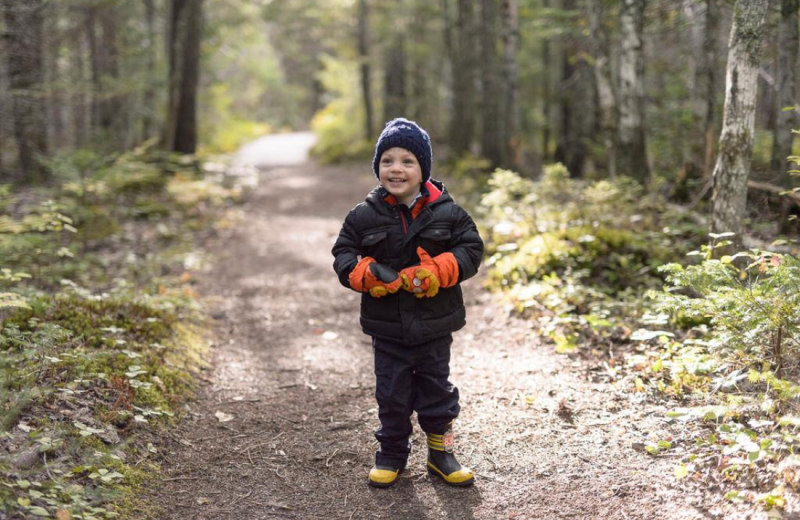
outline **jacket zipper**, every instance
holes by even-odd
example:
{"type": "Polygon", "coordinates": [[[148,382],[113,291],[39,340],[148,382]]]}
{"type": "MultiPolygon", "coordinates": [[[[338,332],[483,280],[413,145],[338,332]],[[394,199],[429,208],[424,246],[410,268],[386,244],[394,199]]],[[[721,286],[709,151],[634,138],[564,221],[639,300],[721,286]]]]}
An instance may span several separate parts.
{"type": "Polygon", "coordinates": [[[407,234],[408,228],[407,230],[407,225],[403,210],[402,211],[402,207],[399,211],[403,227],[404,234],[407,234]]]}

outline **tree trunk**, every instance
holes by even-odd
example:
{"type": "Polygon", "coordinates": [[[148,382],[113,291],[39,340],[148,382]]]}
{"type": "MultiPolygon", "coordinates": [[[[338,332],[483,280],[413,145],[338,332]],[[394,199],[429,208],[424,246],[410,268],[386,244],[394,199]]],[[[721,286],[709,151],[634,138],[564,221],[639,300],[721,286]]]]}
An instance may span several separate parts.
{"type": "Polygon", "coordinates": [[[717,0],[705,0],[706,7],[705,26],[703,48],[703,65],[702,70],[698,70],[699,78],[697,83],[704,89],[705,105],[705,111],[703,121],[705,149],[703,165],[703,174],[704,178],[710,179],[714,162],[715,146],[716,142],[714,133],[716,106],[717,78],[716,66],[719,53],[719,45],[718,36],[720,21],[720,12],[717,0]]]}
{"type": "Polygon", "coordinates": [[[747,194],[747,183],[750,171],[754,133],[758,72],[764,23],[768,7],[768,0],[737,0],[734,10],[734,18],[730,37],[726,75],[726,91],[723,123],[719,147],[719,153],[713,175],[713,198],[711,231],[715,233],[732,232],[736,234],[736,240],[741,243],[741,224],[745,214],[747,194]]]}
{"type": "Polygon", "coordinates": [[[114,92],[118,87],[120,76],[116,15],[114,6],[109,4],[97,4],[88,7],[87,28],[90,50],[93,86],[93,128],[96,135],[106,147],[112,150],[124,149],[124,133],[127,127],[124,100],[114,92]]]}
{"type": "MultiPolygon", "coordinates": [[[[541,117],[543,122],[542,135],[542,149],[541,154],[543,163],[546,163],[550,157],[550,138],[552,130],[552,119],[551,115],[552,111],[551,86],[550,75],[551,77],[551,42],[549,37],[545,36],[542,42],[542,55],[543,73],[541,74],[542,84],[542,106],[541,117]]],[[[542,0],[544,9],[550,9],[550,0],[542,0]]]]}
{"type": "MultiPolygon", "coordinates": [[[[441,71],[441,82],[442,86],[439,103],[436,103],[436,120],[438,124],[435,134],[450,137],[453,106],[453,66],[455,61],[454,32],[454,18],[452,12],[452,0],[440,0],[440,9],[442,24],[442,43],[444,51],[437,54],[437,70],[441,71]]],[[[450,145],[452,151],[452,141],[448,141],[450,145]]]]}
{"type": "Polygon", "coordinates": [[[359,0],[358,29],[358,48],[360,60],[360,66],[361,86],[365,117],[364,125],[365,135],[365,139],[371,140],[375,137],[373,123],[373,112],[371,92],[371,77],[369,55],[368,20],[368,7],[367,0],[359,0]]]}
{"type": "Polygon", "coordinates": [[[169,40],[169,97],[164,140],[164,148],[171,151],[187,154],[195,153],[197,145],[197,96],[200,67],[200,50],[202,26],[202,0],[171,0],[169,40]]]}
{"type": "MultiPolygon", "coordinates": [[[[594,96],[592,72],[584,57],[587,53],[582,36],[575,31],[565,32],[562,41],[562,76],[559,91],[559,104],[561,116],[561,123],[559,127],[559,138],[556,153],[556,160],[564,164],[572,177],[579,178],[583,177],[587,151],[587,143],[593,130],[594,96]]],[[[577,0],[564,0],[563,5],[564,12],[577,13],[577,0]]]]}
{"type": "MultiPolygon", "coordinates": [[[[0,114],[12,114],[12,105],[10,97],[7,66],[8,62],[7,42],[2,38],[0,38],[0,114]]],[[[0,183],[4,183],[12,180],[6,171],[5,165],[6,161],[6,149],[8,138],[11,134],[13,120],[9,117],[3,117],[0,121],[0,183]]],[[[5,34],[5,19],[2,8],[0,11],[0,34],[5,34]]]]}
{"type": "Polygon", "coordinates": [[[402,38],[394,38],[393,42],[387,50],[384,89],[385,94],[384,119],[387,122],[398,117],[406,117],[407,104],[406,87],[406,64],[405,45],[402,38]]]}
{"type": "Polygon", "coordinates": [[[11,91],[14,132],[19,151],[19,164],[22,169],[22,182],[38,183],[47,180],[46,172],[39,161],[39,157],[47,152],[45,116],[45,105],[43,101],[43,83],[44,79],[42,43],[46,4],[45,0],[5,0],[3,4],[6,26],[9,85],[11,91]]]}
{"type": "Polygon", "coordinates": [[[599,104],[599,128],[607,156],[607,169],[609,177],[614,178],[617,174],[617,121],[618,117],[616,95],[612,81],[610,54],[608,35],[602,23],[604,11],[608,9],[607,1],[602,0],[588,0],[588,16],[591,46],[593,53],[594,65],[593,69],[599,104]]]}
{"type": "Polygon", "coordinates": [[[410,76],[410,85],[411,94],[407,101],[407,110],[410,115],[411,119],[419,122],[432,131],[435,117],[430,106],[431,99],[428,86],[428,75],[426,71],[429,57],[424,51],[428,45],[429,36],[433,32],[429,26],[430,20],[425,8],[415,2],[410,5],[410,19],[411,25],[418,34],[415,40],[415,45],[410,46],[406,49],[409,54],[406,59],[417,71],[410,76]]]}
{"type": "Polygon", "coordinates": [[[781,16],[778,33],[778,61],[776,78],[777,96],[774,137],[773,144],[771,166],[772,171],[779,184],[788,186],[790,177],[787,172],[789,168],[787,157],[792,154],[792,149],[794,133],[791,131],[797,127],[796,109],[797,101],[795,96],[796,88],[796,74],[798,51],[800,40],[798,33],[798,10],[800,6],[800,0],[781,0],[781,16]],[[783,110],[788,107],[795,107],[793,110],[783,110]]]}
{"type": "Polygon", "coordinates": [[[62,63],[59,57],[59,49],[62,36],[60,28],[63,17],[64,4],[52,3],[48,10],[48,15],[44,21],[43,61],[44,78],[42,102],[45,106],[47,135],[46,139],[50,150],[57,150],[65,146],[65,136],[64,113],[66,104],[61,89],[57,88],[62,79],[62,63]]]}
{"type": "Polygon", "coordinates": [[[72,46],[72,66],[74,70],[76,84],[80,86],[73,95],[72,102],[72,131],[74,135],[73,140],[74,146],[81,148],[88,145],[91,128],[91,102],[87,85],[91,84],[91,72],[87,70],[86,61],[87,46],[84,32],[76,29],[73,33],[72,46]]]}
{"type": "Polygon", "coordinates": [[[633,178],[642,183],[649,181],[649,170],[646,151],[646,143],[644,117],[644,82],[643,33],[645,0],[622,0],[620,6],[620,15],[621,27],[620,36],[621,42],[619,74],[619,173],[633,178]]]}
{"type": "Polygon", "coordinates": [[[489,161],[490,169],[494,169],[503,163],[504,144],[502,137],[502,131],[501,118],[503,114],[502,107],[502,95],[501,86],[498,80],[500,76],[499,65],[499,58],[497,49],[499,16],[499,0],[481,0],[481,19],[480,29],[482,80],[482,134],[481,141],[482,155],[489,161]]]}
{"type": "Polygon", "coordinates": [[[709,134],[713,137],[713,132],[709,130],[713,125],[715,91],[716,35],[716,12],[715,0],[684,0],[683,9],[684,16],[690,28],[690,46],[703,51],[689,56],[689,69],[687,73],[687,87],[690,97],[689,101],[692,117],[690,126],[685,137],[682,177],[684,181],[693,176],[700,176],[707,178],[710,174],[711,167],[707,162],[709,134]]]}
{"type": "Polygon", "coordinates": [[[474,58],[474,53],[471,49],[475,33],[475,0],[458,0],[458,8],[453,47],[452,71],[453,81],[453,98],[452,115],[450,127],[450,145],[455,157],[462,156],[470,151],[475,134],[476,124],[475,116],[477,112],[475,87],[476,81],[476,64],[474,58]]]}
{"type": "Polygon", "coordinates": [[[145,23],[147,38],[146,77],[147,84],[142,95],[143,106],[142,123],[142,130],[141,141],[147,140],[157,134],[155,118],[156,96],[155,88],[157,80],[156,73],[157,40],[156,19],[156,9],[154,0],[143,0],[145,9],[145,23]]]}
{"type": "Polygon", "coordinates": [[[504,124],[505,161],[504,168],[518,169],[521,162],[521,139],[520,135],[519,92],[517,58],[520,46],[518,8],[518,0],[503,0],[503,18],[504,66],[504,124]]]}

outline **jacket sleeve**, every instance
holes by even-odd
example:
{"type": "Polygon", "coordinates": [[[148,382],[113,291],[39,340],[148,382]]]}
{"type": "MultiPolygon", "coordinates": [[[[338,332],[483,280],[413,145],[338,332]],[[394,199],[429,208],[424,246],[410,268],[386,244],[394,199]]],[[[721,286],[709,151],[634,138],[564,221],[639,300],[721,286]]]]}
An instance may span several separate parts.
{"type": "Polygon", "coordinates": [[[335,258],[333,266],[341,284],[346,287],[352,289],[349,283],[348,278],[351,272],[359,261],[359,257],[362,253],[360,242],[360,237],[353,224],[354,220],[354,211],[351,211],[346,217],[337,239],[332,249],[332,253],[335,258]]]}
{"type": "Polygon", "coordinates": [[[474,222],[467,212],[458,205],[454,205],[452,236],[449,250],[455,257],[457,261],[459,270],[458,283],[473,277],[477,272],[481,262],[484,249],[484,245],[474,222]]]}

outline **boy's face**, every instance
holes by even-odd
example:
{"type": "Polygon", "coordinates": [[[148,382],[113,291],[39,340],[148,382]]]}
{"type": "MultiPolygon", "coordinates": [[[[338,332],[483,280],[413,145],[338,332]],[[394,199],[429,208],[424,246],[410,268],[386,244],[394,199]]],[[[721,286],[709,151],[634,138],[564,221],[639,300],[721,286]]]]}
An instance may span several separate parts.
{"type": "Polygon", "coordinates": [[[415,155],[406,149],[398,147],[394,147],[383,152],[379,162],[379,176],[380,184],[401,203],[409,205],[420,191],[422,176],[421,168],[415,155]]]}

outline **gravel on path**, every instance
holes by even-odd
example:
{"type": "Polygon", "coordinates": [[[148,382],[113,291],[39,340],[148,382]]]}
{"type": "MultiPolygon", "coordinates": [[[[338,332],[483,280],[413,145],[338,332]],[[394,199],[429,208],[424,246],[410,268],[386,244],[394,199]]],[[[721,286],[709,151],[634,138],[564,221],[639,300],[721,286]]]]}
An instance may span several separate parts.
{"type": "Polygon", "coordinates": [[[368,166],[324,167],[308,163],[268,170],[244,207],[244,221],[211,247],[215,267],[199,277],[199,290],[214,311],[217,335],[212,367],[188,415],[162,444],[166,477],[150,498],[160,507],[157,519],[465,519],[633,519],[732,518],[704,501],[702,496],[672,484],[675,458],[654,458],[631,447],[662,427],[665,409],[591,378],[582,360],[555,354],[550,346],[542,345],[529,323],[505,313],[501,304],[481,287],[480,276],[464,284],[469,325],[456,335],[452,356],[452,378],[462,395],[462,413],[456,424],[456,446],[462,462],[477,471],[477,485],[471,488],[450,488],[425,473],[425,440],[416,424],[410,466],[393,488],[382,490],[369,487],[366,480],[377,447],[372,433],[378,425],[370,342],[358,325],[359,295],[340,286],[332,269],[331,247],[345,215],[375,184],[368,166]]]}

